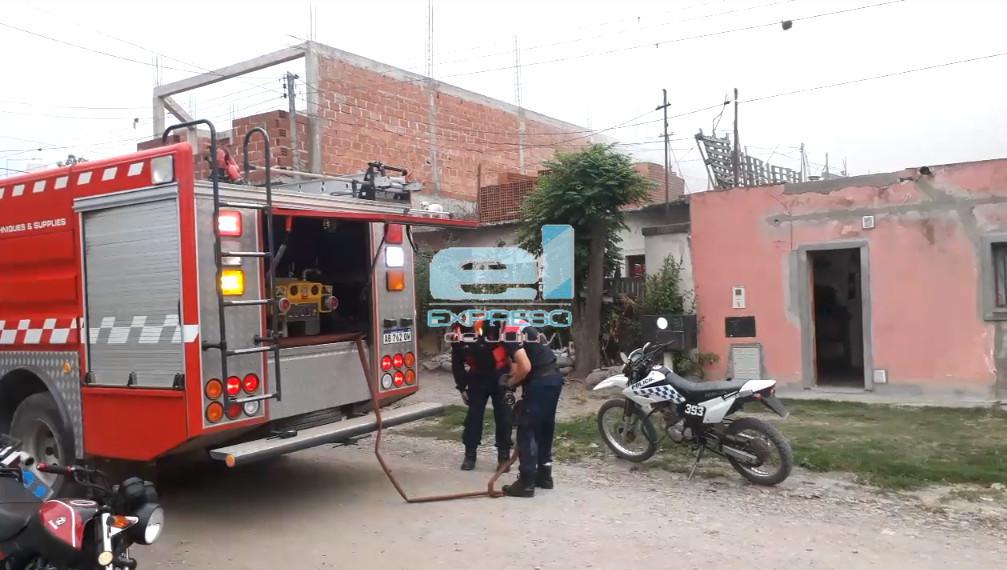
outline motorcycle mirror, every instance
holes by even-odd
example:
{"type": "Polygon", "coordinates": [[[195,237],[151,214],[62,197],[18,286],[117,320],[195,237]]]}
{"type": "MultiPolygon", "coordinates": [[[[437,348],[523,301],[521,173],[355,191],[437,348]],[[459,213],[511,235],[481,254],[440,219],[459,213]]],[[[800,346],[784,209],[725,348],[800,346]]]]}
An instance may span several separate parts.
{"type": "Polygon", "coordinates": [[[628,363],[629,359],[627,355],[623,352],[620,352],[619,354],[622,362],[625,364],[626,363],[628,363]]]}

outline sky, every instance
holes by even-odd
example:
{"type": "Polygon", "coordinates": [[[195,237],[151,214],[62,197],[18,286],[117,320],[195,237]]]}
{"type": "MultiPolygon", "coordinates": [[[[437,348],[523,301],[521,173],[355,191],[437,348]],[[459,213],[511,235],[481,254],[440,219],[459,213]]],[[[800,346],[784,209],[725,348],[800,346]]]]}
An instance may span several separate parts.
{"type": "MultiPolygon", "coordinates": [[[[693,136],[698,130],[724,135],[732,130],[733,105],[722,105],[739,89],[739,138],[749,154],[782,166],[799,168],[800,145],[804,143],[813,173],[820,172],[828,156],[830,171],[859,174],[1007,156],[1007,115],[1004,111],[1007,63],[1007,2],[995,0],[627,0],[613,1],[507,0],[433,0],[433,77],[507,102],[517,102],[518,69],[523,107],[601,132],[621,142],[618,148],[641,160],[663,162],[659,106],[664,88],[669,93],[674,169],[683,174],[690,192],[706,190],[708,181],[693,136]],[[794,21],[790,30],[782,30],[782,20],[794,21]]],[[[151,99],[154,82],[166,83],[302,42],[307,38],[422,74],[427,64],[428,0],[310,1],[176,1],[169,3],[91,0],[84,2],[2,0],[0,15],[0,149],[0,168],[21,170],[64,159],[69,154],[95,159],[127,152],[152,135],[151,99]]],[[[302,59],[176,97],[193,115],[219,121],[287,106],[281,79],[287,71],[304,76],[302,59]]],[[[299,81],[295,103],[303,110],[304,84],[299,81]]]]}

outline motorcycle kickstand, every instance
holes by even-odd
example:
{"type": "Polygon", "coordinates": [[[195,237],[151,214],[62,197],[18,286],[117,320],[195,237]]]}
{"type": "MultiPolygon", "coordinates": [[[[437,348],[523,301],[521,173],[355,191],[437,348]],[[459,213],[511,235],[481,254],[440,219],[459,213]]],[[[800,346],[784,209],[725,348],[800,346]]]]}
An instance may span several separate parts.
{"type": "Polygon", "coordinates": [[[691,480],[693,477],[698,467],[700,461],[704,453],[706,448],[705,446],[701,446],[698,450],[695,461],[688,475],[687,480],[691,480]]]}

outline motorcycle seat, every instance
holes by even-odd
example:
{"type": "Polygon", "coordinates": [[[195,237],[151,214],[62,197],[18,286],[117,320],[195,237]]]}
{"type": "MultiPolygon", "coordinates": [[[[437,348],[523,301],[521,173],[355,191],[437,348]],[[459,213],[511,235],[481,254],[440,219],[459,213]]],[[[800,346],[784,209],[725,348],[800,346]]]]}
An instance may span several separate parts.
{"type": "Polygon", "coordinates": [[[0,477],[0,541],[5,541],[14,537],[26,527],[34,514],[38,512],[40,501],[35,497],[14,477],[0,477]]]}
{"type": "Polygon", "coordinates": [[[740,390],[744,383],[743,381],[729,379],[718,381],[692,381],[671,372],[666,375],[669,383],[687,399],[694,402],[706,400],[717,397],[740,390]]]}

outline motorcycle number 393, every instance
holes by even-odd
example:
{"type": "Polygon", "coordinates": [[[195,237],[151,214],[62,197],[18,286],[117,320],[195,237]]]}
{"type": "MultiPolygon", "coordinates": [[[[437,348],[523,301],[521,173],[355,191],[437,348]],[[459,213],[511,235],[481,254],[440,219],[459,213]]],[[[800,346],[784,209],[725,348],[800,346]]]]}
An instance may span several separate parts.
{"type": "Polygon", "coordinates": [[[684,412],[687,415],[701,417],[705,417],[705,407],[691,404],[687,404],[685,407],[684,412]]]}

